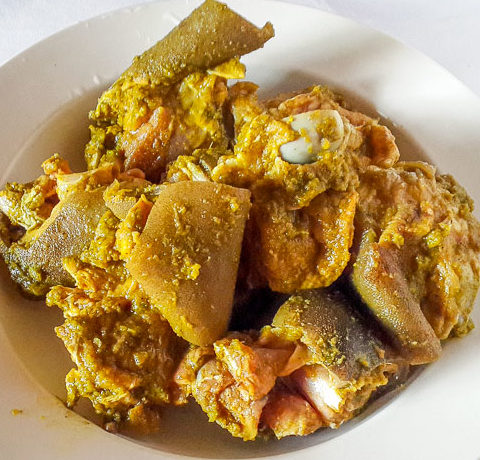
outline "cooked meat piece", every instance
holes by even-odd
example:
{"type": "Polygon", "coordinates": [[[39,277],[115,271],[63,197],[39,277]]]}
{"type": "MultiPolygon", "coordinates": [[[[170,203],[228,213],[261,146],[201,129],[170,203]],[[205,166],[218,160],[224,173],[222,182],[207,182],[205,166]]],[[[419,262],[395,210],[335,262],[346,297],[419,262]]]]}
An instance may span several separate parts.
{"type": "Polygon", "coordinates": [[[167,186],[157,199],[127,265],[128,270],[149,296],[150,300],[168,321],[176,333],[190,342],[199,345],[207,345],[220,338],[226,331],[230,319],[244,227],[250,207],[250,191],[210,182],[181,181],[167,186]]]}
{"type": "Polygon", "coordinates": [[[4,244],[1,249],[3,257],[9,268],[13,280],[18,283],[25,293],[37,297],[43,297],[51,287],[58,284],[69,286],[73,284],[73,279],[64,269],[62,263],[63,258],[71,256],[78,256],[89,243],[93,236],[97,223],[106,210],[102,197],[103,189],[99,189],[91,191],[77,191],[71,193],[54,207],[50,215],[39,228],[27,233],[19,240],[8,247],[4,244]]]}
{"type": "Polygon", "coordinates": [[[210,421],[214,421],[227,430],[234,436],[252,441],[257,436],[262,410],[267,402],[267,396],[275,384],[277,376],[281,375],[294,364],[290,360],[295,354],[295,346],[284,341],[280,344],[278,338],[272,343],[264,344],[265,340],[256,342],[254,337],[244,334],[233,333],[226,338],[215,342],[212,347],[193,348],[186,356],[176,374],[175,381],[180,389],[179,401],[184,402],[191,395],[208,415],[210,421]]]}
{"type": "Polygon", "coordinates": [[[365,404],[376,389],[382,386],[405,365],[374,333],[358,315],[348,299],[338,291],[324,290],[303,291],[291,297],[279,310],[273,321],[273,332],[281,338],[290,338],[304,344],[310,352],[310,358],[306,365],[292,373],[286,383],[304,396],[307,400],[320,414],[326,425],[335,428],[355,415],[365,404]]]}
{"type": "Polygon", "coordinates": [[[393,166],[398,160],[400,155],[394,137],[387,127],[379,124],[378,121],[362,113],[349,110],[346,105],[342,97],[330,91],[324,87],[314,87],[311,91],[294,93],[292,98],[292,94],[280,95],[276,98],[266,102],[265,105],[272,111],[282,117],[286,117],[316,110],[337,110],[341,116],[348,120],[366,139],[366,154],[371,159],[366,161],[377,166],[387,168],[393,166]]]}
{"type": "Polygon", "coordinates": [[[67,390],[67,403],[71,408],[80,396],[90,399],[96,412],[104,416],[104,421],[125,422],[147,431],[154,431],[158,426],[139,426],[141,419],[139,411],[144,413],[143,419],[156,410],[156,406],[170,402],[169,385],[183,346],[181,340],[175,335],[166,321],[153,311],[134,312],[130,301],[123,297],[109,297],[101,292],[89,295],[81,289],[57,286],[48,293],[48,303],[62,308],[65,318],[65,324],[56,328],[57,335],[62,339],[76,367],[70,371],[66,378],[67,390]]]}
{"type": "MultiPolygon", "coordinates": [[[[252,211],[253,222],[257,229],[255,233],[247,234],[246,249],[253,265],[249,270],[256,270],[259,276],[267,280],[270,288],[276,292],[290,293],[300,289],[308,289],[329,286],[341,275],[350,258],[349,250],[353,240],[353,224],[358,195],[355,191],[347,192],[328,191],[317,196],[307,207],[297,210],[289,210],[285,202],[275,196],[268,196],[267,190],[255,204],[252,211]]],[[[258,189],[255,197],[259,198],[258,189]]]]}
{"type": "MultiPolygon", "coordinates": [[[[181,155],[190,155],[196,148],[216,148],[225,149],[228,145],[228,141],[223,124],[223,106],[228,93],[225,83],[225,79],[218,76],[214,70],[208,74],[195,73],[184,78],[179,86],[174,87],[162,100],[163,105],[155,109],[148,120],[142,124],[135,131],[126,131],[118,145],[118,151],[124,158],[125,169],[140,168],[150,180],[158,181],[165,170],[167,165],[181,155]]],[[[230,66],[234,66],[233,61],[230,66]]]]}
{"type": "Polygon", "coordinates": [[[279,191],[283,196],[290,209],[296,209],[307,206],[311,200],[324,191],[331,188],[337,190],[344,191],[357,182],[357,175],[354,165],[354,157],[351,152],[350,141],[358,146],[358,141],[352,138],[356,136],[347,135],[341,148],[335,152],[326,152],[311,164],[293,164],[283,160],[280,154],[280,147],[287,143],[295,141],[298,136],[287,121],[276,118],[268,112],[264,112],[244,123],[237,137],[233,155],[226,155],[220,158],[218,164],[212,172],[212,180],[251,189],[254,195],[256,188],[268,188],[279,191]]]}
{"type": "Polygon", "coordinates": [[[168,153],[170,141],[174,127],[174,116],[168,108],[160,106],[154,110],[150,118],[135,131],[126,132],[122,138],[119,148],[124,152],[125,158],[125,168],[128,169],[138,168],[146,173],[150,173],[152,169],[164,169],[168,160],[168,153]]]}
{"type": "Polygon", "coordinates": [[[133,63],[99,99],[96,109],[90,113],[91,125],[91,139],[85,150],[85,156],[89,169],[120,159],[125,161],[125,168],[141,168],[149,178],[158,179],[164,170],[166,163],[179,155],[189,155],[195,148],[216,146],[225,148],[228,142],[223,125],[222,107],[227,93],[225,85],[226,78],[244,78],[244,67],[238,63],[237,58],[260,47],[273,36],[273,28],[269,22],[260,30],[221,3],[211,0],[204,3],[154,46],[135,59],[133,63]]]}
{"type": "Polygon", "coordinates": [[[374,241],[375,236],[372,230],[364,234],[352,273],[352,281],[361,298],[367,305],[375,317],[387,329],[401,353],[411,364],[424,364],[436,360],[441,352],[440,340],[436,336],[434,331],[423,314],[419,303],[411,292],[407,281],[401,268],[397,251],[383,247],[374,241]]]}
{"type": "Polygon", "coordinates": [[[305,436],[314,432],[325,424],[321,416],[304,397],[282,384],[277,383],[275,387],[270,393],[268,397],[268,401],[263,410],[262,415],[262,422],[266,427],[270,428],[278,439],[288,436],[305,436]]]}
{"type": "MultiPolygon", "coordinates": [[[[387,321],[391,332],[400,338],[400,342],[424,340],[417,336],[408,336],[408,323],[398,320],[402,314],[408,322],[408,312],[395,312],[390,293],[398,292],[403,301],[407,295],[412,298],[407,302],[421,310],[439,339],[445,339],[452,335],[463,335],[473,327],[469,316],[479,284],[480,270],[480,225],[472,214],[473,204],[463,188],[458,185],[451,176],[437,176],[434,168],[424,163],[411,163],[400,163],[394,168],[386,170],[371,166],[362,176],[358,190],[360,197],[355,223],[357,248],[364,232],[371,230],[373,241],[368,250],[360,252],[354,270],[354,283],[362,296],[367,295],[357,281],[370,279],[371,286],[370,293],[371,299],[366,296],[365,301],[382,322],[387,321]],[[367,273],[374,266],[364,258],[381,257],[384,274],[382,285],[376,283],[367,273]],[[384,298],[388,290],[390,297],[384,298]],[[387,309],[391,319],[387,319],[387,309]]],[[[419,327],[417,321],[411,327],[419,327]]]]}
{"type": "Polygon", "coordinates": [[[39,177],[34,181],[26,184],[12,183],[7,183],[4,190],[0,191],[0,210],[8,219],[11,225],[21,227],[26,231],[33,230],[41,225],[50,215],[58,200],[56,189],[58,175],[69,174],[70,170],[67,162],[56,154],[43,163],[44,174],[39,177]]]}
{"type": "Polygon", "coordinates": [[[223,63],[236,56],[242,56],[262,47],[274,34],[272,24],[267,22],[261,30],[223,4],[214,0],[206,0],[165,37],[135,60],[122,76],[124,78],[130,77],[133,81],[142,83],[146,81],[152,84],[167,85],[178,81],[187,75],[202,70],[210,69],[223,63]]]}
{"type": "Polygon", "coordinates": [[[381,342],[354,310],[345,296],[338,291],[320,290],[309,290],[293,296],[279,308],[271,326],[264,327],[260,334],[235,334],[214,343],[211,347],[193,348],[186,356],[176,374],[175,381],[180,389],[179,401],[184,402],[191,394],[209,416],[210,421],[215,421],[235,435],[246,440],[254,439],[262,427],[271,428],[277,437],[308,434],[323,426],[337,427],[354,416],[365,404],[376,389],[387,384],[390,378],[406,367],[405,363],[381,342]]]}

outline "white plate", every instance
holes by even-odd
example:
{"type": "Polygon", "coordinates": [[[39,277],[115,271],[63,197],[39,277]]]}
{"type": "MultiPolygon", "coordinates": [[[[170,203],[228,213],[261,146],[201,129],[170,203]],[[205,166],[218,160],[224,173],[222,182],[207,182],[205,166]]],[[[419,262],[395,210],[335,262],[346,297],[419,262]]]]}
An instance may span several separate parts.
{"type": "MultiPolygon", "coordinates": [[[[2,266],[0,297],[0,453],[1,459],[66,459],[104,458],[127,459],[177,458],[181,455],[220,458],[273,457],[282,454],[290,459],[369,459],[374,458],[469,459],[480,458],[480,406],[480,332],[476,329],[466,338],[449,342],[440,361],[430,366],[388,406],[338,431],[327,431],[302,439],[289,439],[278,442],[243,443],[232,439],[194,409],[174,411],[161,434],[140,443],[108,433],[65,408],[58,399],[64,397],[63,378],[70,365],[67,354],[51,328],[62,321],[58,312],[20,298],[2,266]],[[24,413],[13,416],[10,409],[21,409],[24,413]]],[[[243,59],[248,69],[247,78],[262,85],[264,94],[301,88],[317,82],[328,83],[353,97],[359,109],[388,116],[404,157],[427,159],[455,176],[479,203],[480,100],[451,75],[426,57],[383,35],[352,22],[320,11],[282,3],[236,0],[227,3],[258,25],[271,19],[277,34],[264,48],[243,59]]],[[[8,180],[26,181],[38,175],[40,162],[57,150],[80,169],[82,165],[83,147],[88,135],[86,115],[103,89],[128,65],[132,58],[158,40],[199,3],[185,0],[151,4],[134,9],[123,10],[74,26],[36,45],[0,68],[0,158],[1,184],[8,180]]],[[[478,307],[472,316],[480,326],[480,311],[478,307]]]]}

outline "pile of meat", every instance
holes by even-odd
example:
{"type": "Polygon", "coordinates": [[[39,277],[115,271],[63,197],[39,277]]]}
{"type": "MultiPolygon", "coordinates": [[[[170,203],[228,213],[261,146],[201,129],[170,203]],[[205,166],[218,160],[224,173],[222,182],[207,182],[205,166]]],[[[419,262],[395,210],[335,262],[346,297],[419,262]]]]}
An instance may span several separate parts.
{"type": "Polygon", "coordinates": [[[127,425],[149,431],[159,428],[161,408],[168,404],[183,405],[193,398],[213,421],[243,440],[254,440],[259,434],[280,437],[309,434],[322,427],[336,428],[356,415],[372,396],[380,395],[406,380],[411,366],[432,362],[441,355],[441,341],[466,334],[473,327],[470,315],[479,284],[480,227],[473,215],[473,202],[451,176],[438,176],[433,166],[422,162],[402,162],[391,131],[375,119],[350,109],[341,96],[320,85],[269,100],[259,100],[255,83],[241,82],[228,86],[228,79],[243,79],[245,69],[237,57],[261,47],[274,33],[270,23],[260,30],[215,0],[208,0],[160,42],[140,56],[102,96],[91,116],[91,139],[85,150],[88,171],[74,173],[57,154],[43,164],[44,174],[29,184],[9,183],[0,194],[0,251],[14,280],[27,295],[43,299],[62,310],[65,323],[55,329],[75,363],[66,378],[68,405],[72,407],[80,397],[88,398],[111,431],[127,425]]]}

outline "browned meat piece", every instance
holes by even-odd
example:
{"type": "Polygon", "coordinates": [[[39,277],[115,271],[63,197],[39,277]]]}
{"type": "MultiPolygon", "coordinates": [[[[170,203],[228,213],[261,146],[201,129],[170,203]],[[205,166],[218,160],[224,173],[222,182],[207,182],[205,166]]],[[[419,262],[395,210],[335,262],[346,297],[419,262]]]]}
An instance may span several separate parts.
{"type": "Polygon", "coordinates": [[[393,354],[391,349],[380,341],[366,322],[358,316],[347,298],[341,292],[328,290],[304,291],[291,297],[279,310],[272,323],[278,336],[283,337],[294,337],[308,348],[312,356],[305,365],[291,374],[287,381],[320,413],[325,425],[335,428],[355,415],[365,404],[376,389],[384,385],[405,365],[393,354]]]}
{"type": "Polygon", "coordinates": [[[130,78],[139,83],[149,82],[153,84],[167,85],[176,82],[188,74],[214,67],[236,56],[242,56],[262,47],[264,43],[274,36],[273,28],[271,23],[267,23],[260,29],[236,13],[223,3],[212,0],[206,0],[176,27],[163,39],[136,59],[123,75],[125,79],[130,78]]]}
{"type": "Polygon", "coordinates": [[[0,245],[0,250],[15,282],[17,282],[26,294],[37,297],[43,297],[52,286],[59,284],[71,286],[74,280],[64,269],[62,262],[63,258],[80,254],[89,243],[95,231],[95,227],[106,209],[102,198],[103,190],[98,189],[91,191],[83,191],[79,190],[71,193],[54,207],[50,215],[38,229],[28,233],[21,239],[13,243],[8,247],[0,245]]]}
{"type": "Polygon", "coordinates": [[[245,440],[253,440],[257,435],[262,410],[267,402],[267,395],[275,384],[277,376],[281,374],[294,350],[293,346],[277,349],[256,345],[250,336],[238,334],[216,342],[212,347],[201,349],[194,349],[187,354],[175,378],[183,394],[181,401],[191,394],[209,416],[210,421],[214,421],[227,430],[234,436],[241,437],[245,440]]]}
{"type": "Polygon", "coordinates": [[[135,131],[125,133],[121,140],[120,149],[124,151],[125,159],[125,169],[130,169],[137,168],[147,173],[151,176],[151,171],[162,171],[165,167],[168,160],[168,152],[170,139],[172,135],[174,118],[170,109],[163,107],[159,107],[153,111],[148,121],[144,123],[135,131]]]}
{"type": "MultiPolygon", "coordinates": [[[[416,304],[423,313],[439,339],[445,339],[452,335],[463,335],[473,327],[469,316],[480,281],[480,225],[472,214],[473,203],[464,190],[449,176],[436,176],[434,168],[424,163],[400,163],[394,168],[386,170],[371,166],[362,176],[358,190],[360,197],[355,223],[357,247],[365,231],[371,230],[371,244],[360,253],[354,269],[354,283],[362,296],[367,293],[365,281],[371,279],[368,269],[374,266],[365,258],[373,256],[382,258],[381,266],[391,281],[386,278],[383,284],[372,282],[365,301],[394,336],[400,337],[407,331],[399,328],[417,328],[419,323],[408,325],[409,316],[400,311],[404,308],[390,296],[395,292],[406,292],[411,296],[410,305],[416,304]],[[403,314],[406,322],[398,320],[403,314]]],[[[421,336],[409,336],[399,341],[422,342],[421,336]]],[[[406,296],[399,295],[399,300],[405,301],[406,296]]]]}
{"type": "Polygon", "coordinates": [[[139,126],[137,130],[124,132],[118,145],[118,149],[125,159],[124,164],[126,170],[136,168],[142,170],[150,180],[159,181],[167,166],[179,156],[192,154],[195,149],[214,147],[224,149],[228,146],[228,141],[223,124],[223,106],[228,94],[224,78],[221,78],[214,74],[192,74],[184,79],[180,85],[173,88],[164,98],[161,106],[155,109],[148,120],[139,126]]]}
{"type": "Polygon", "coordinates": [[[441,344],[435,333],[422,312],[420,305],[413,295],[403,272],[401,268],[397,251],[391,251],[375,242],[373,230],[364,234],[363,238],[353,271],[352,278],[354,284],[363,301],[368,305],[375,316],[387,329],[401,353],[412,364],[424,364],[436,360],[441,352],[441,344]]]}

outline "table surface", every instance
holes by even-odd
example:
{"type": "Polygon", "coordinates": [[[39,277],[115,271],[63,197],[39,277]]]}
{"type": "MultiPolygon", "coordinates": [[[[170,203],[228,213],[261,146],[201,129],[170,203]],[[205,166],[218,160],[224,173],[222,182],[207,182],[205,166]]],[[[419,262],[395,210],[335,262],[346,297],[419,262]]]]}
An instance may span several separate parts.
{"type": "MultiPolygon", "coordinates": [[[[384,32],[431,57],[445,67],[478,95],[480,95],[480,54],[478,48],[480,41],[480,29],[478,25],[480,17],[480,0],[288,0],[293,3],[314,7],[352,19],[360,23],[384,32]]],[[[83,20],[123,7],[135,5],[146,1],[132,0],[0,0],[0,65],[38,41],[64,28],[83,20]]]]}

